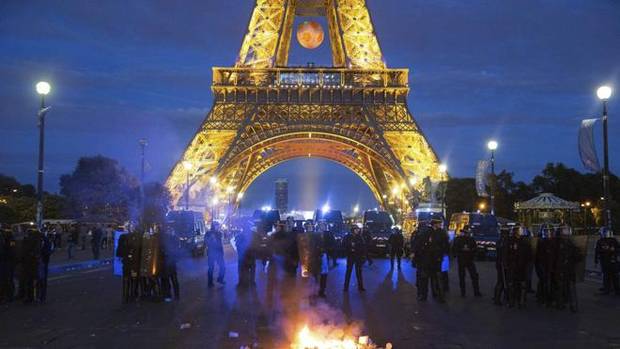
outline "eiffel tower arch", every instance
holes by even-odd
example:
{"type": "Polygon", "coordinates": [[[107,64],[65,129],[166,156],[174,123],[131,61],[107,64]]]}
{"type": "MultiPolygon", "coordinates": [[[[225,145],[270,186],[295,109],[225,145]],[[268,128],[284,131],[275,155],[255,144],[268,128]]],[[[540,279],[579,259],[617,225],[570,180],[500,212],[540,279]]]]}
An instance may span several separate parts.
{"type": "Polygon", "coordinates": [[[331,160],[349,168],[367,184],[377,200],[383,207],[392,211],[413,209],[419,200],[429,196],[427,183],[443,180],[445,175],[440,172],[438,158],[407,108],[408,84],[408,69],[391,69],[386,66],[365,0],[257,0],[234,67],[213,67],[212,91],[214,100],[212,108],[177,164],[173,168],[167,182],[175,206],[182,206],[186,198],[195,206],[207,206],[214,197],[234,205],[254,180],[268,169],[290,159],[305,157],[316,157],[331,160]],[[327,22],[332,54],[332,67],[292,67],[287,65],[295,16],[324,16],[327,22]]]}

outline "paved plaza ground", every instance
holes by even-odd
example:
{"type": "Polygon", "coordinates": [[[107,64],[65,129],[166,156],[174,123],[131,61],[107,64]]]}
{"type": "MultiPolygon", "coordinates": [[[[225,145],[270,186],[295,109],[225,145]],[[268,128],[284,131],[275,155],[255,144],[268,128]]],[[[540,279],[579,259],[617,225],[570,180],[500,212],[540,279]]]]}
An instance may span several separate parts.
{"type": "Polygon", "coordinates": [[[378,258],[372,266],[364,268],[366,292],[362,294],[356,290],[354,280],[349,293],[343,293],[342,288],[345,268],[343,259],[329,274],[328,298],[324,301],[311,297],[315,281],[301,278],[291,279],[281,276],[276,282],[259,268],[256,291],[236,289],[236,259],[228,255],[226,285],[208,289],[206,285],[206,258],[184,260],[180,266],[182,297],[179,302],[165,303],[142,302],[126,305],[120,303],[120,279],[112,275],[112,266],[53,275],[50,280],[48,302],[44,305],[26,305],[15,303],[0,306],[0,347],[108,348],[238,348],[243,345],[274,349],[285,348],[296,327],[306,322],[329,318],[342,326],[358,325],[380,345],[390,342],[398,348],[620,348],[620,298],[596,295],[599,284],[594,278],[579,284],[580,310],[578,314],[542,308],[531,299],[527,310],[510,309],[491,305],[491,292],[495,279],[493,262],[479,262],[484,298],[459,297],[456,273],[451,273],[451,292],[446,305],[431,301],[419,304],[415,298],[415,270],[406,262],[401,272],[389,270],[389,261],[378,258]]]}

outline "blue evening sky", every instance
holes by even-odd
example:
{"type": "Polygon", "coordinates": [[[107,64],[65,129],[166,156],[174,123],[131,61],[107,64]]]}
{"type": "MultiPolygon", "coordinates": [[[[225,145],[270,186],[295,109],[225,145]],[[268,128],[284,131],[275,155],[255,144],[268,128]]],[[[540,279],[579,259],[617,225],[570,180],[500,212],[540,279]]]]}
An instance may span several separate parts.
{"type": "MultiPolygon", "coordinates": [[[[31,184],[35,182],[37,149],[36,111],[38,102],[33,84],[45,78],[54,85],[48,101],[53,107],[47,120],[46,189],[57,192],[59,175],[72,171],[79,156],[102,154],[116,159],[137,175],[139,164],[138,138],[149,138],[147,179],[163,181],[211,107],[211,66],[231,66],[235,61],[254,1],[244,0],[126,1],[112,0],[2,0],[0,4],[0,172],[31,184]]],[[[610,102],[611,167],[617,172],[620,165],[620,2],[616,0],[504,0],[500,1],[410,0],[367,0],[388,66],[411,68],[409,107],[440,157],[449,164],[451,176],[473,176],[476,160],[486,156],[485,143],[490,138],[499,139],[498,168],[513,171],[518,179],[529,180],[548,162],[562,162],[581,170],[575,138],[580,119],[597,115],[602,110],[594,92],[600,83],[615,85],[619,91],[610,102]]],[[[267,172],[248,190],[246,206],[259,206],[273,201],[273,179],[284,176],[290,179],[291,207],[308,209],[329,201],[332,206],[347,209],[357,202],[368,208],[375,205],[369,191],[356,176],[340,166],[326,161],[301,159],[287,162],[267,172]]],[[[329,63],[328,42],[315,51],[304,50],[295,43],[291,53],[291,64],[329,63]]]]}

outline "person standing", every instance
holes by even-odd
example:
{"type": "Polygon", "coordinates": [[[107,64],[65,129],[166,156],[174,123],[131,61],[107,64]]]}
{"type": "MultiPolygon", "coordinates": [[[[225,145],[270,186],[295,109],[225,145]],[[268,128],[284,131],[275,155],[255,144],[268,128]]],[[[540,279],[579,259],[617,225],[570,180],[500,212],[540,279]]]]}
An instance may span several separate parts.
{"type": "Polygon", "coordinates": [[[24,280],[23,284],[24,296],[24,303],[32,303],[36,298],[36,288],[39,269],[39,264],[41,260],[42,243],[41,234],[38,230],[30,229],[23,240],[22,253],[22,265],[23,263],[22,271],[24,280]]]}
{"type": "Polygon", "coordinates": [[[371,235],[369,227],[367,226],[361,233],[363,239],[365,243],[366,256],[365,258],[368,263],[369,266],[372,266],[373,262],[373,261],[370,255],[371,250],[372,246],[371,247],[372,241],[372,235],[371,235]]]}
{"type": "Polygon", "coordinates": [[[79,242],[79,228],[76,224],[72,224],[70,227],[68,239],[67,244],[67,249],[68,259],[72,259],[73,257],[74,250],[78,244],[79,242]]]}
{"type": "Polygon", "coordinates": [[[538,280],[536,295],[538,303],[543,304],[549,307],[553,303],[555,292],[555,284],[554,266],[556,247],[555,249],[556,241],[554,231],[552,227],[546,225],[541,228],[540,238],[536,246],[535,258],[535,269],[538,280]]]}
{"type": "Polygon", "coordinates": [[[618,275],[620,268],[620,263],[618,260],[618,255],[620,252],[620,246],[617,240],[613,236],[613,232],[606,227],[600,228],[600,238],[597,242],[595,250],[595,266],[600,263],[603,276],[603,286],[601,294],[605,295],[610,294],[612,287],[616,295],[620,295],[620,283],[618,275]]]}
{"type": "Polygon", "coordinates": [[[326,297],[327,276],[329,269],[329,264],[327,250],[327,242],[329,237],[328,233],[327,224],[323,222],[318,224],[317,233],[312,233],[311,237],[311,251],[310,255],[312,256],[312,273],[317,281],[319,282],[319,289],[318,296],[322,298],[326,297]]]}
{"type": "Polygon", "coordinates": [[[94,260],[98,260],[100,256],[100,251],[102,243],[103,234],[103,230],[102,229],[101,224],[97,224],[93,230],[92,232],[91,245],[94,260]]]}
{"type": "Polygon", "coordinates": [[[445,303],[444,290],[440,281],[441,266],[444,255],[448,254],[449,245],[447,234],[441,227],[442,221],[438,219],[432,219],[430,227],[422,227],[416,235],[412,252],[412,257],[417,269],[418,301],[426,301],[428,296],[429,278],[433,297],[440,303],[445,303]]]}
{"type": "Polygon", "coordinates": [[[139,277],[141,254],[141,246],[142,238],[140,234],[130,230],[127,234],[122,234],[119,238],[116,253],[117,257],[121,258],[123,274],[122,279],[122,302],[127,303],[131,300],[135,300],[138,296],[139,277]]]}
{"type": "Polygon", "coordinates": [[[400,229],[395,227],[392,231],[388,239],[391,271],[394,269],[394,261],[396,258],[398,270],[401,270],[401,259],[403,254],[404,242],[404,238],[402,233],[400,229]]]}
{"type": "Polygon", "coordinates": [[[361,228],[354,226],[351,232],[346,235],[343,240],[343,244],[347,260],[344,287],[344,291],[348,292],[352,272],[354,268],[357,282],[358,289],[361,293],[365,291],[363,281],[362,266],[368,258],[367,251],[367,246],[365,241],[361,234],[361,228]]]}
{"type": "Polygon", "coordinates": [[[556,282],[557,286],[556,291],[556,299],[558,309],[564,309],[568,303],[571,312],[578,312],[578,307],[576,285],[576,266],[583,258],[582,254],[571,239],[572,231],[571,226],[562,226],[559,230],[554,257],[555,257],[554,264],[556,282]]]}
{"type": "Polygon", "coordinates": [[[500,232],[500,237],[496,245],[496,252],[497,254],[495,264],[497,275],[497,279],[495,287],[493,300],[495,305],[501,306],[504,301],[508,302],[510,294],[509,295],[508,269],[508,262],[507,258],[512,237],[507,231],[500,232]]]}
{"type": "Polygon", "coordinates": [[[477,247],[477,244],[475,240],[471,235],[469,228],[465,226],[454,239],[452,248],[457,260],[459,283],[462,298],[466,296],[465,277],[466,271],[468,272],[472,282],[475,297],[481,297],[482,295],[479,288],[479,275],[475,263],[475,259],[477,247]]]}
{"type": "Polygon", "coordinates": [[[171,290],[173,291],[175,300],[180,300],[180,290],[177,272],[177,264],[179,249],[178,240],[172,228],[165,233],[161,235],[161,246],[160,244],[161,262],[162,270],[160,274],[160,278],[161,290],[164,301],[169,302],[172,300],[172,294],[171,290]]]}
{"type": "Polygon", "coordinates": [[[223,285],[225,284],[224,278],[225,274],[225,269],[224,254],[222,240],[222,235],[217,222],[213,222],[210,229],[207,233],[206,238],[207,242],[208,264],[208,287],[214,287],[213,277],[216,262],[219,268],[218,273],[217,282],[223,285]]]}
{"type": "Polygon", "coordinates": [[[15,288],[14,279],[16,264],[15,252],[16,244],[11,230],[6,230],[0,231],[0,303],[12,301],[15,295],[15,288]]]}
{"type": "Polygon", "coordinates": [[[527,237],[528,233],[525,227],[519,226],[514,228],[514,237],[510,242],[508,256],[507,255],[508,262],[509,288],[511,295],[509,298],[509,306],[513,308],[516,304],[518,308],[524,308],[526,305],[528,270],[532,260],[532,247],[530,241],[527,237]]]}
{"type": "Polygon", "coordinates": [[[235,240],[238,257],[238,287],[249,287],[255,285],[255,260],[256,258],[253,253],[252,242],[253,232],[249,233],[244,230],[239,230],[235,236],[235,240]]]}
{"type": "Polygon", "coordinates": [[[50,258],[52,253],[54,249],[53,240],[53,236],[50,236],[49,231],[45,231],[40,235],[41,243],[41,250],[40,254],[41,258],[39,265],[38,275],[37,282],[37,289],[38,301],[42,303],[46,303],[47,291],[47,287],[49,267],[50,258]]]}

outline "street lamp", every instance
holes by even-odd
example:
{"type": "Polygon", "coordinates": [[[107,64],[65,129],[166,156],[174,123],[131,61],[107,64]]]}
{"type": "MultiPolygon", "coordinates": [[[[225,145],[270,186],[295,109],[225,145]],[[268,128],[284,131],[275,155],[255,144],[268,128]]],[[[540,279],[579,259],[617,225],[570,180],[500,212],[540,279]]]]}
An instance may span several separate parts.
{"type": "Polygon", "coordinates": [[[183,161],[183,166],[186,171],[186,178],[185,199],[185,211],[189,210],[189,199],[190,179],[190,172],[193,168],[193,164],[189,161],[183,161]]]}
{"type": "Polygon", "coordinates": [[[356,217],[360,209],[359,204],[356,204],[353,209],[353,212],[356,217]]]}
{"type": "Polygon", "coordinates": [[[608,140],[608,101],[612,94],[612,88],[608,86],[602,86],[598,88],[597,93],[598,98],[603,102],[603,132],[604,154],[603,184],[603,186],[605,217],[605,224],[609,230],[611,230],[612,224],[611,212],[609,205],[610,198],[609,191],[609,163],[608,140]]]}
{"type": "Polygon", "coordinates": [[[36,91],[40,96],[40,108],[38,112],[39,140],[38,172],[37,175],[37,199],[36,220],[38,230],[42,229],[43,223],[43,190],[44,158],[44,136],[45,116],[49,109],[50,108],[45,106],[45,96],[48,95],[51,90],[50,84],[44,81],[41,81],[36,84],[36,91]]]}
{"type": "Polygon", "coordinates": [[[491,152],[491,172],[493,180],[491,184],[490,205],[490,211],[491,215],[495,215],[495,152],[498,147],[498,142],[494,140],[492,140],[487,143],[487,147],[491,152]]]}

